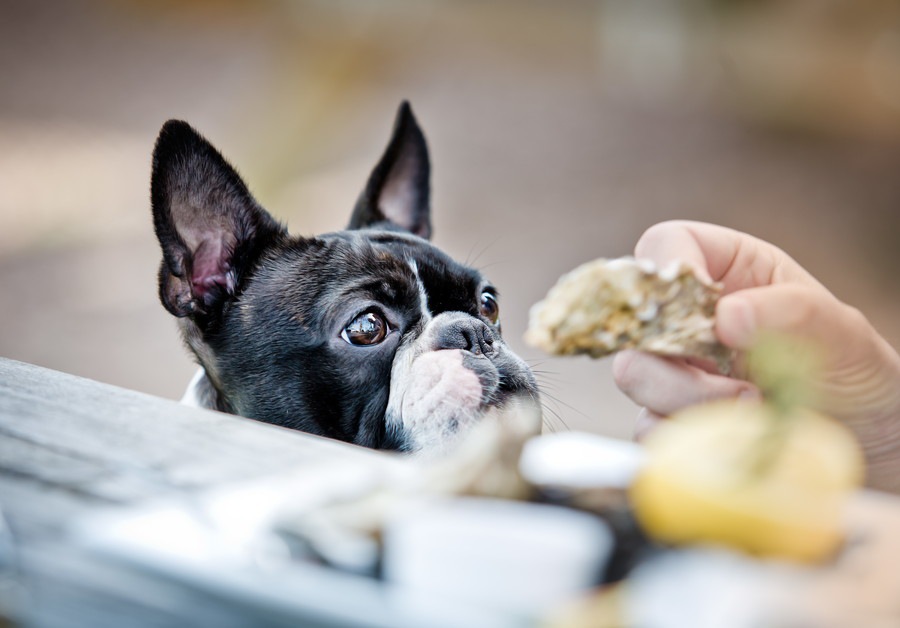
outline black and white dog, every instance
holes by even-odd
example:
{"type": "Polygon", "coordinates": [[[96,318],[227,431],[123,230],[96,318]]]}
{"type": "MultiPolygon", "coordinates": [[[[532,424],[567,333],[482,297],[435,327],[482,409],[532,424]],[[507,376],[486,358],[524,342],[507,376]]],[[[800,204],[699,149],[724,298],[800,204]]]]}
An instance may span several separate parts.
{"type": "Polygon", "coordinates": [[[158,289],[163,306],[179,319],[183,337],[202,367],[185,398],[198,405],[375,448],[415,451],[442,448],[474,423],[514,403],[537,407],[538,389],[530,369],[501,339],[497,290],[477,271],[458,263],[430,243],[429,160],[425,139],[407,103],[401,104],[392,137],[356,204],[347,230],[314,237],[293,237],[254,200],[244,182],[218,151],[185,122],[171,120],[163,126],[155,146],[151,189],[154,225],[163,253],[158,289]]]}

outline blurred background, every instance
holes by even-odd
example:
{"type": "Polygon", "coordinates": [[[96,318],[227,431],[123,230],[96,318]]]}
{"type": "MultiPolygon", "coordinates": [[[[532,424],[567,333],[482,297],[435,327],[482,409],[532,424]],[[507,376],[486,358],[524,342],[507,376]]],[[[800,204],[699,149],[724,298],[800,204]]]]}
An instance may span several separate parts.
{"type": "Polygon", "coordinates": [[[241,171],[259,201],[300,235],[343,228],[357,194],[386,143],[397,104],[409,98],[431,144],[435,243],[479,267],[500,287],[505,336],[540,371],[555,425],[628,437],[636,410],[613,386],[609,361],[546,359],[521,343],[529,306],[541,298],[560,274],[593,257],[627,255],[644,228],[669,217],[706,220],[749,231],[786,249],[843,299],[860,307],[896,347],[900,342],[900,4],[894,0],[612,0],[607,2],[290,0],[276,1],[0,0],[0,355],[167,397],[179,398],[194,369],[170,317],[157,302],[155,276],[160,257],[152,231],[148,197],[150,154],[157,130],[168,117],[185,118],[207,135],[241,171]]]}

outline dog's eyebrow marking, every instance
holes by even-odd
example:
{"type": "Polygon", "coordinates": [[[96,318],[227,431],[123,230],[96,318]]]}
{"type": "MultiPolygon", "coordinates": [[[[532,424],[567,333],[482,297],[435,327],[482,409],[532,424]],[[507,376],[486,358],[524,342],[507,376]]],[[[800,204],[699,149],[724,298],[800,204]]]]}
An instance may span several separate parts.
{"type": "Polygon", "coordinates": [[[415,277],[419,292],[420,304],[423,320],[427,322],[432,318],[428,303],[428,296],[424,284],[419,275],[417,262],[413,259],[408,259],[407,262],[415,277]]]}

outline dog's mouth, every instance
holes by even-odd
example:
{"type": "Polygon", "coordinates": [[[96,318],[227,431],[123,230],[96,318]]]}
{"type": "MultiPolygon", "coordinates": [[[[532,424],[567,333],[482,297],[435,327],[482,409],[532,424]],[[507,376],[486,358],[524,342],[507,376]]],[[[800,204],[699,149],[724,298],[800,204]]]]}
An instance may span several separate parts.
{"type": "Polygon", "coordinates": [[[469,354],[464,354],[462,359],[463,367],[472,373],[478,378],[482,391],[481,406],[483,410],[490,408],[503,406],[512,397],[519,395],[537,397],[537,386],[530,369],[514,355],[501,355],[496,361],[482,356],[473,356],[469,354]]]}
{"type": "Polygon", "coordinates": [[[530,370],[519,358],[507,350],[499,349],[489,357],[458,349],[432,351],[420,355],[411,362],[403,379],[402,391],[392,386],[392,396],[400,394],[399,403],[392,403],[388,418],[388,428],[400,436],[401,448],[409,451],[444,450],[461,435],[487,416],[501,416],[503,412],[496,412],[508,407],[530,407],[529,412],[540,414],[537,385],[530,370]]]}

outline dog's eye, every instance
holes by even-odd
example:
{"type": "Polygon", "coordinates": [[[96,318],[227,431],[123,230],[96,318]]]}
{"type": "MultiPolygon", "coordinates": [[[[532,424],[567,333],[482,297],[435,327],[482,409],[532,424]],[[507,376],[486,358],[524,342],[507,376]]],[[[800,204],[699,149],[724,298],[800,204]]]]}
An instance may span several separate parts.
{"type": "Polygon", "coordinates": [[[371,311],[359,315],[348,325],[341,331],[341,337],[351,345],[364,346],[379,344],[385,339],[390,329],[387,322],[383,316],[377,312],[371,311]]]}
{"type": "Polygon", "coordinates": [[[489,320],[492,324],[496,325],[499,320],[500,309],[496,298],[491,292],[482,292],[480,299],[480,314],[489,320]]]}

